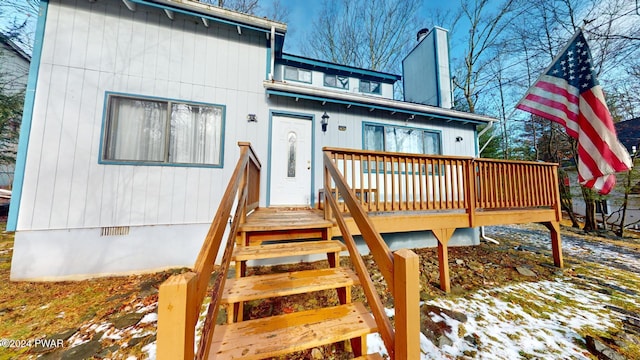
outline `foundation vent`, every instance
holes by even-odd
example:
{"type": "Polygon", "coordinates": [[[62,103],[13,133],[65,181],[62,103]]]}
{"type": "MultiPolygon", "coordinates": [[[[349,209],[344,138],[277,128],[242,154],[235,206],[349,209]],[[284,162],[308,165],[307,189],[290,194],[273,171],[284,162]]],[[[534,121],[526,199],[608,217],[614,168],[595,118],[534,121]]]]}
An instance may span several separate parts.
{"type": "Polygon", "coordinates": [[[100,236],[118,236],[129,235],[130,227],[128,226],[116,226],[114,227],[102,227],[100,236]]]}

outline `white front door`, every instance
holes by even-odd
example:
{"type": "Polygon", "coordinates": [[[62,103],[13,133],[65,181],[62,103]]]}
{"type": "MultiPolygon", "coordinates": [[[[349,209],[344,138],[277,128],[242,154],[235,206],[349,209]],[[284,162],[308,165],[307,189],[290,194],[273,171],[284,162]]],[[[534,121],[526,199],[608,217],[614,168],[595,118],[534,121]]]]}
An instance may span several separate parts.
{"type": "Polygon", "coordinates": [[[311,169],[312,139],[312,119],[274,115],[272,119],[270,172],[270,205],[280,206],[285,205],[293,206],[310,205],[311,183],[312,173],[311,169]]]}

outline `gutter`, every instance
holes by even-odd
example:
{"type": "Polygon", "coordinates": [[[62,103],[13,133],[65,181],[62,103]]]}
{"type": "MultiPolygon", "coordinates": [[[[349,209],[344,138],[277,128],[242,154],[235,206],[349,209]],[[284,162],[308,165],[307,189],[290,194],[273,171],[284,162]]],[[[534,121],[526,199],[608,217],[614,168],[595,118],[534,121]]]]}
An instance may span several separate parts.
{"type": "Polygon", "coordinates": [[[338,102],[353,103],[365,107],[370,104],[373,107],[379,107],[401,112],[414,113],[426,116],[437,116],[459,121],[466,121],[478,123],[487,123],[491,124],[497,120],[488,116],[448,109],[427,105],[406,102],[379,97],[327,90],[313,87],[276,81],[263,81],[264,89],[294,94],[298,94],[318,98],[332,99],[338,102]]]}
{"type": "Polygon", "coordinates": [[[190,0],[128,0],[134,3],[138,3],[143,5],[160,7],[162,8],[167,7],[180,10],[189,15],[202,15],[211,19],[234,24],[240,26],[269,33],[273,26],[278,34],[283,36],[287,31],[287,25],[278,21],[268,20],[257,16],[245,14],[215,6],[190,0]]]}

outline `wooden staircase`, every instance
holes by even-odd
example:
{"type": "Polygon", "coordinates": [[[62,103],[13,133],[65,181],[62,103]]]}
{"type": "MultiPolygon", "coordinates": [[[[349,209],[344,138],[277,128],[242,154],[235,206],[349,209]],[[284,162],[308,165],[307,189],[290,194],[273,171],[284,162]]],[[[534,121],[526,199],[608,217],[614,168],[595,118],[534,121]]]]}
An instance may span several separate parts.
{"type": "Polygon", "coordinates": [[[361,257],[333,198],[324,197],[335,213],[335,224],[327,214],[327,210],[275,209],[258,208],[261,166],[249,143],[239,143],[241,154],[192,271],[172,276],[160,286],[158,310],[157,360],[195,359],[266,359],[347,340],[356,359],[383,359],[379,354],[367,354],[366,335],[376,332],[380,334],[391,359],[405,360],[419,358],[419,321],[418,266],[417,255],[407,250],[400,250],[392,253],[368,221],[354,194],[337,174],[335,166],[325,158],[325,184],[331,175],[347,204],[394,298],[395,306],[395,331],[392,326],[361,257]],[[254,319],[243,319],[243,303],[250,301],[328,290],[337,291],[338,303],[330,306],[254,319]],[[268,259],[291,263],[291,257],[326,253],[328,268],[257,275],[249,275],[246,262],[268,259]],[[197,324],[203,300],[208,291],[212,296],[205,319],[197,354],[194,350],[197,324]],[[368,307],[351,299],[352,286],[361,286],[366,297],[368,307]],[[340,265],[340,253],[347,250],[355,272],[340,265]],[[226,324],[216,325],[217,314],[222,307],[227,309],[226,324]],[[332,233],[337,226],[345,242],[332,241],[332,233]],[[211,284],[214,262],[220,255],[222,259],[211,284]],[[232,260],[236,265],[235,277],[227,277],[232,260]],[[225,246],[222,240],[225,233],[229,234],[225,246]],[[230,227],[227,232],[227,220],[231,218],[230,227]],[[230,216],[235,203],[235,214],[230,216]]]}
{"type": "MultiPolygon", "coordinates": [[[[378,331],[375,321],[363,303],[351,303],[351,288],[360,283],[354,271],[339,265],[339,253],[348,249],[340,242],[326,239],[303,239],[311,233],[315,225],[297,215],[295,222],[281,223],[272,219],[279,217],[290,218],[293,212],[299,215],[305,212],[264,209],[265,219],[258,214],[241,229],[241,239],[253,239],[253,245],[236,245],[232,258],[236,263],[236,277],[226,281],[220,304],[227,308],[227,324],[216,326],[212,337],[209,359],[263,359],[334,343],[350,340],[355,356],[366,354],[366,335],[378,331]],[[339,300],[339,305],[243,321],[241,303],[248,301],[313,292],[336,289],[339,300]],[[314,254],[326,254],[329,264],[328,268],[248,276],[245,263],[251,260],[272,259],[314,254]],[[272,234],[285,233],[285,241],[295,237],[295,242],[274,242],[272,234]],[[261,244],[254,239],[264,235],[275,243],[261,244]],[[256,219],[263,225],[255,226],[256,219]]],[[[314,220],[323,219],[315,216],[314,220]]]]}

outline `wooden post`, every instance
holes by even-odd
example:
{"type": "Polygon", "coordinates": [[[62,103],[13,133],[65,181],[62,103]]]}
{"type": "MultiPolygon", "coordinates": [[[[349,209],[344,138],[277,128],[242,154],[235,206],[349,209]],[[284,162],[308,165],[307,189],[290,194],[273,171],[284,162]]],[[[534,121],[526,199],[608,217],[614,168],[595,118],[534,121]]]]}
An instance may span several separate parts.
{"type": "Polygon", "coordinates": [[[447,248],[449,239],[450,239],[456,229],[436,229],[431,230],[438,241],[438,253],[440,276],[440,289],[448,293],[451,291],[449,271],[448,258],[448,250],[447,248]]]}
{"type": "Polygon", "coordinates": [[[196,303],[197,274],[192,272],[172,276],[160,286],[159,291],[157,338],[157,360],[193,360],[194,354],[195,328],[200,307],[196,303]]]}
{"type": "Polygon", "coordinates": [[[420,298],[419,291],[419,257],[413,251],[406,249],[402,249],[394,252],[394,282],[395,326],[396,332],[395,341],[395,359],[400,360],[420,359],[420,309],[419,302],[420,298]]]}
{"type": "Polygon", "coordinates": [[[465,160],[464,163],[466,167],[466,173],[467,177],[466,180],[465,195],[467,200],[467,204],[468,208],[466,209],[469,217],[469,227],[475,227],[475,212],[477,205],[477,196],[476,192],[477,190],[476,165],[475,161],[471,160],[465,160]]]}
{"type": "Polygon", "coordinates": [[[550,230],[552,246],[552,252],[554,260],[554,265],[560,268],[564,268],[563,263],[562,247],[561,249],[562,244],[559,227],[559,222],[547,222],[543,224],[550,230]]]}

